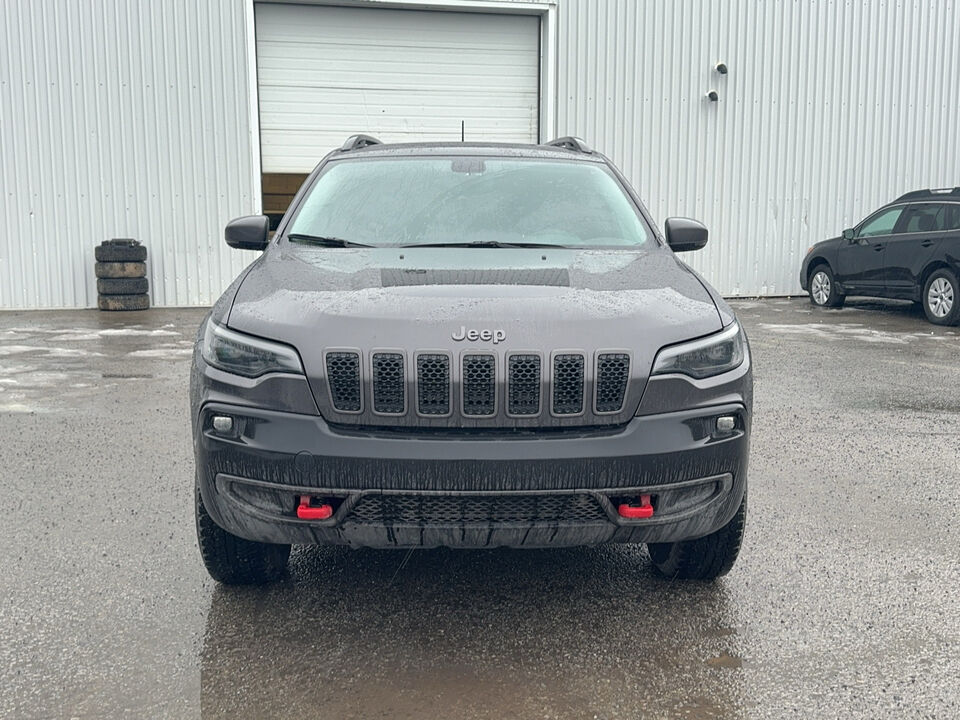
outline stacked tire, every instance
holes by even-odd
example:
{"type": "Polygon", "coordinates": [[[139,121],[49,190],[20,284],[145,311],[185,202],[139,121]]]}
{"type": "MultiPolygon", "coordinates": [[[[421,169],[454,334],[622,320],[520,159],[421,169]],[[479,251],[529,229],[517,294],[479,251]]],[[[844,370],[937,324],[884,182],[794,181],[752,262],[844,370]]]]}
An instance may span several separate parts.
{"type": "Polygon", "coordinates": [[[146,276],[146,265],[147,249],[134,239],[113,239],[104,242],[95,249],[95,273],[97,278],[98,306],[99,310],[114,311],[144,310],[149,308],[148,283],[146,276]]]}

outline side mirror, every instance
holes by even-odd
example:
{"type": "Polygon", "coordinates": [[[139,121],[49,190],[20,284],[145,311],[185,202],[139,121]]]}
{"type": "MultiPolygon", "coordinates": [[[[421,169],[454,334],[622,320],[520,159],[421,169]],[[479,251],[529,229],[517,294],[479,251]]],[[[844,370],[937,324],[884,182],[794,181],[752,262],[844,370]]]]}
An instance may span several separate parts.
{"type": "Polygon", "coordinates": [[[852,242],[855,238],[855,232],[853,228],[849,228],[842,231],[842,237],[846,240],[852,242]]]}
{"type": "Polygon", "coordinates": [[[692,251],[701,249],[706,245],[708,238],[708,230],[701,222],[687,218],[676,217],[665,220],[665,234],[667,242],[673,251],[678,252],[692,251]]]}
{"type": "Polygon", "coordinates": [[[262,251],[267,247],[269,236],[270,220],[268,216],[262,215],[252,215],[238,218],[231,221],[225,226],[225,239],[228,245],[234,248],[241,249],[257,250],[262,251]]]}

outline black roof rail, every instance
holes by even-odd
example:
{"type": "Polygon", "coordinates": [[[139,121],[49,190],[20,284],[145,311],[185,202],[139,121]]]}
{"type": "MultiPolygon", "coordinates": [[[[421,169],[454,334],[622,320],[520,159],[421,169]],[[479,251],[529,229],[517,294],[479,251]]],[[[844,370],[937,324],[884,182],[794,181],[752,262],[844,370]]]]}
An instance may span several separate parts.
{"type": "Polygon", "coordinates": [[[895,202],[919,199],[934,199],[946,196],[951,197],[955,196],[960,197],[960,186],[952,188],[926,189],[909,192],[897,198],[895,202]]]}
{"type": "Polygon", "coordinates": [[[349,136],[340,148],[340,151],[345,152],[355,150],[369,146],[383,144],[380,140],[369,135],[363,134],[349,136]]]}
{"type": "Polygon", "coordinates": [[[543,145],[556,147],[586,154],[592,154],[593,150],[585,141],[580,138],[572,136],[565,136],[549,141],[543,145]]]}

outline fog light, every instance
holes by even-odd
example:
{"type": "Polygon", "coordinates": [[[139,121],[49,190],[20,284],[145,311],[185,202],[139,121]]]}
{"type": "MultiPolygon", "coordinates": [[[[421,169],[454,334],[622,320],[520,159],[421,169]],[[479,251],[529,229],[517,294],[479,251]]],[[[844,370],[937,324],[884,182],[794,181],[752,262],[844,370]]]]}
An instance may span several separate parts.
{"type": "Polygon", "coordinates": [[[716,423],[716,430],[720,433],[730,433],[735,429],[736,423],[736,418],[733,416],[722,416],[717,418],[716,423]]]}
{"type": "Polygon", "coordinates": [[[234,421],[232,417],[226,416],[221,416],[217,415],[212,418],[212,424],[213,428],[217,433],[224,434],[231,434],[234,429],[234,421]]]}

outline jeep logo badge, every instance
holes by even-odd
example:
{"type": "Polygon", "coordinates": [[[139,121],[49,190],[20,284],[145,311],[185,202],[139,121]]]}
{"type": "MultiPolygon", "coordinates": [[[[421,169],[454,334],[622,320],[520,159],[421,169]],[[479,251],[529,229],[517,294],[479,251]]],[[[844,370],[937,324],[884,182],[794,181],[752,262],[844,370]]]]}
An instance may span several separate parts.
{"type": "Polygon", "coordinates": [[[467,330],[463,325],[460,329],[452,334],[452,340],[459,342],[466,340],[471,341],[492,341],[494,345],[504,341],[506,336],[504,330],[500,329],[484,329],[480,330],[474,329],[467,330]]]}

